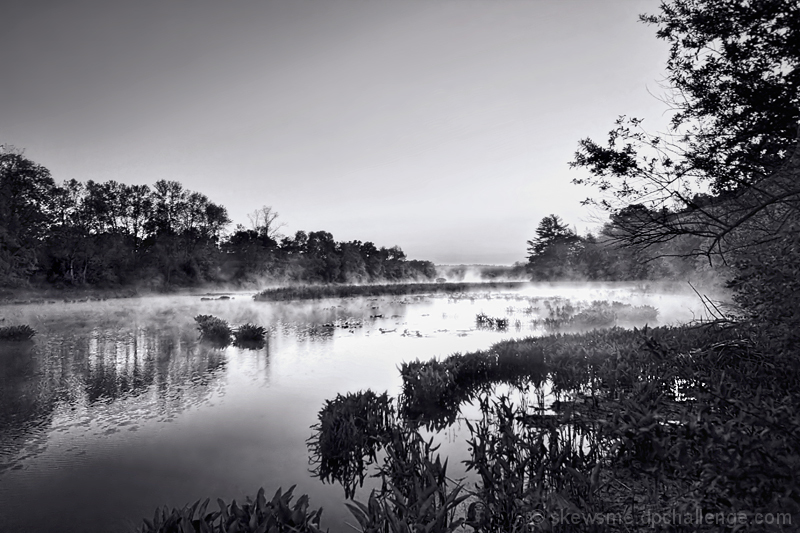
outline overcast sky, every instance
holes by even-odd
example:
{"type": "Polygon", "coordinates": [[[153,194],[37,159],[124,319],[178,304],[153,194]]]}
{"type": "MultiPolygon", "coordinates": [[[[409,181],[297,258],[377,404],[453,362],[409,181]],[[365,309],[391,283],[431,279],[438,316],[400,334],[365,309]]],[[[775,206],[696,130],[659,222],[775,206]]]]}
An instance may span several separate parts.
{"type": "Polygon", "coordinates": [[[665,106],[657,98],[668,48],[651,27],[637,21],[639,13],[657,11],[656,0],[456,0],[110,1],[5,0],[0,45],[0,142],[25,150],[26,156],[50,169],[57,183],[69,179],[151,184],[160,179],[175,180],[225,206],[234,222],[248,225],[247,213],[263,205],[272,205],[286,224],[284,232],[326,230],[337,240],[373,241],[378,246],[400,245],[409,257],[443,263],[509,264],[526,259],[526,245],[542,217],[555,212],[581,233],[594,226],[590,212],[578,203],[592,191],[569,183],[581,172],[567,168],[580,138],[604,139],[619,114],[643,117],[652,130],[663,126],[665,106]]]}

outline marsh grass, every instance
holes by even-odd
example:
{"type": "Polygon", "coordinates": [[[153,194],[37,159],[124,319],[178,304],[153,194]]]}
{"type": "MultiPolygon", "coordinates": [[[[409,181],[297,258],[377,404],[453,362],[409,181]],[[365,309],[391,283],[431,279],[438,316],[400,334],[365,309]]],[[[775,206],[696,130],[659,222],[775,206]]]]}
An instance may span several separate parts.
{"type": "MultiPolygon", "coordinates": [[[[545,531],[652,531],[655,524],[642,522],[643,517],[707,514],[770,514],[789,526],[800,522],[800,398],[797,392],[800,368],[794,352],[754,327],[722,321],[688,326],[633,329],[597,329],[584,333],[563,333],[498,343],[485,350],[401,364],[402,390],[396,406],[388,395],[366,391],[326,401],[308,445],[315,474],[323,481],[341,483],[351,499],[372,468],[381,485],[365,501],[346,504],[363,532],[453,531],[464,525],[482,533],[545,531]],[[458,419],[461,404],[478,400],[479,418],[463,421],[469,431],[468,483],[447,477],[447,460],[439,457],[433,441],[422,438],[420,427],[441,429],[458,419]],[[536,397],[531,404],[494,393],[497,382],[517,388],[522,398],[536,397]],[[616,522],[597,524],[591,517],[612,517],[616,522]]],[[[728,531],[736,528],[689,522],[662,527],[670,531],[728,531]]],[[[618,320],[622,308],[611,306],[590,306],[598,323],[606,319],[610,309],[618,320]]],[[[583,311],[561,307],[552,315],[567,320],[583,311]]],[[[747,530],[764,531],[781,529],[764,525],[747,530]]],[[[631,307],[633,314],[651,312],[631,307]]]]}
{"type": "Polygon", "coordinates": [[[563,304],[546,300],[543,303],[547,311],[547,317],[532,320],[533,326],[542,326],[546,329],[553,331],[562,331],[610,328],[620,324],[638,324],[642,325],[655,322],[658,317],[658,309],[648,305],[636,306],[616,301],[594,301],[587,305],[578,303],[574,304],[568,301],[563,304]]]}
{"type": "Polygon", "coordinates": [[[15,326],[0,327],[0,341],[15,342],[29,341],[35,336],[36,332],[33,328],[28,325],[17,325],[15,326]]]}
{"type": "Polygon", "coordinates": [[[524,341],[505,341],[495,344],[487,351],[452,355],[441,361],[435,359],[427,362],[416,361],[403,363],[399,369],[404,382],[400,399],[401,413],[405,418],[416,421],[428,427],[439,428],[452,424],[457,418],[461,405],[474,398],[477,393],[499,382],[519,387],[526,387],[532,383],[540,384],[545,376],[544,355],[532,340],[524,341]]]}
{"type": "Polygon", "coordinates": [[[234,340],[233,342],[234,346],[249,349],[262,349],[266,344],[266,328],[250,323],[245,323],[234,330],[233,333],[234,340]]]}
{"type": "MultiPolygon", "coordinates": [[[[483,418],[476,423],[469,422],[471,457],[466,464],[478,477],[466,523],[486,532],[526,531],[528,517],[543,519],[538,529],[554,531],[645,531],[652,523],[629,527],[622,519],[639,520],[644,516],[712,512],[729,516],[747,508],[749,518],[758,513],[780,517],[784,524],[796,524],[800,516],[800,482],[793,473],[800,470],[800,400],[796,391],[800,367],[789,351],[769,350],[769,340],[759,336],[760,332],[724,321],[690,326],[632,330],[614,328],[578,334],[560,334],[501,343],[488,350],[422,363],[418,361],[403,365],[402,413],[417,425],[427,417],[437,428],[457,417],[459,401],[478,398],[483,418]],[[501,381],[513,384],[515,375],[536,388],[546,381],[554,401],[547,406],[513,406],[504,399],[489,399],[486,384],[501,381]],[[621,520],[615,524],[563,523],[564,513],[582,517],[605,515],[621,520]],[[538,361],[535,371],[525,375],[530,361],[538,361]]],[[[692,523],[674,529],[678,531],[711,531],[717,529],[692,523]]]]}
{"type": "Polygon", "coordinates": [[[346,498],[353,499],[356,488],[362,486],[370,467],[377,464],[379,450],[385,452],[383,461],[373,476],[381,479],[380,489],[371,492],[366,503],[355,501],[346,504],[362,531],[367,532],[405,533],[413,531],[450,532],[461,526],[463,518],[456,518],[456,510],[466,497],[463,493],[463,485],[447,477],[447,460],[441,460],[431,439],[427,441],[397,418],[393,403],[386,393],[378,394],[369,390],[341,396],[327,402],[319,414],[319,423],[312,427],[314,434],[308,441],[311,462],[314,466],[312,473],[324,482],[339,482],[345,490],[346,498]]]}
{"type": "Polygon", "coordinates": [[[526,282],[488,282],[486,283],[408,283],[365,285],[312,285],[267,289],[253,296],[255,301],[276,301],[314,299],[380,296],[398,296],[414,294],[456,294],[476,290],[518,289],[524,286],[526,282]]]}
{"type": "Polygon", "coordinates": [[[348,498],[352,497],[358,487],[362,486],[366,475],[366,464],[376,461],[377,453],[390,438],[390,430],[396,423],[396,416],[392,401],[386,393],[377,394],[370,390],[338,396],[333,400],[327,400],[318,415],[318,423],[313,426],[314,434],[307,442],[310,454],[313,475],[324,482],[337,482],[342,485],[348,498]]]}
{"type": "Polygon", "coordinates": [[[226,320],[210,315],[197,315],[194,319],[200,332],[201,340],[207,342],[216,347],[227,347],[231,342],[232,331],[226,320]]]}
{"type": "Polygon", "coordinates": [[[476,317],[476,324],[479,329],[491,329],[500,331],[504,331],[508,329],[509,322],[509,318],[491,317],[483,313],[479,313],[476,317]]]}
{"type": "Polygon", "coordinates": [[[376,476],[381,479],[381,489],[370,493],[367,504],[356,501],[346,504],[364,533],[410,533],[416,531],[436,533],[450,533],[460,528],[465,521],[464,516],[457,516],[460,505],[469,497],[460,481],[450,479],[447,475],[448,460],[442,461],[432,440],[424,440],[419,433],[402,425],[396,425],[391,429],[390,438],[386,444],[386,457],[376,476]]]}

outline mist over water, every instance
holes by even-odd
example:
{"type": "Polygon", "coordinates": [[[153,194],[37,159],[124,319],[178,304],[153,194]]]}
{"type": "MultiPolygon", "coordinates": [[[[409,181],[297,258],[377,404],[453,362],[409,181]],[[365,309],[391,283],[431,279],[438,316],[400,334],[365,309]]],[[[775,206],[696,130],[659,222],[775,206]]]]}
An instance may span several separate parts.
{"type": "MultiPolygon", "coordinates": [[[[306,443],[324,401],[342,393],[368,389],[396,396],[402,383],[396,367],[403,361],[446,357],[452,353],[483,349],[500,340],[546,333],[535,320],[547,314],[548,305],[606,300],[658,308],[657,325],[680,323],[704,316],[704,305],[690,289],[679,292],[620,284],[540,284],[516,290],[482,291],[449,296],[423,295],[271,303],[253,302],[249,294],[231,294],[232,299],[201,301],[200,295],[0,307],[4,324],[29,324],[39,332],[32,343],[0,345],[0,530],[7,531],[124,531],[152,514],[156,505],[181,506],[206,497],[241,500],[263,486],[267,492],[297,484],[296,494],[309,493],[312,507],[324,507],[322,525],[339,531],[349,519],[341,486],[323,484],[310,476],[306,443]],[[193,316],[211,313],[235,326],[250,322],[268,328],[267,344],[261,349],[213,348],[199,341],[193,316]],[[510,319],[508,329],[478,328],[475,317],[479,314],[510,319]]],[[[439,435],[454,451],[463,444],[457,425],[439,435]]]]}

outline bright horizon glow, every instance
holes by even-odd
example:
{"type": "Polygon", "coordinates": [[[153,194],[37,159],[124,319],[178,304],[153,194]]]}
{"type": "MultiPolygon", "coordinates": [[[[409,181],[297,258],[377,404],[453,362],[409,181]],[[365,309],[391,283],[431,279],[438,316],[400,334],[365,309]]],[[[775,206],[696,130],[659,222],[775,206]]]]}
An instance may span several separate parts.
{"type": "Polygon", "coordinates": [[[580,138],[604,139],[619,114],[644,117],[649,130],[663,129],[665,105],[649,93],[658,94],[668,47],[655,37],[655,29],[638,22],[640,12],[656,12],[659,2],[635,0],[540,2],[518,0],[367,2],[353,0],[240,2],[227,4],[205,1],[113,3],[80,0],[63,5],[12,1],[6,9],[7,28],[0,35],[4,82],[0,88],[0,141],[24,149],[26,156],[50,169],[55,180],[106,181],[151,185],[159,179],[174,180],[226,207],[234,224],[248,225],[247,214],[266,204],[279,211],[284,233],[326,230],[338,241],[361,240],[387,247],[399,245],[410,258],[449,264],[507,264],[525,260],[527,242],[544,216],[555,213],[581,234],[596,227],[596,219],[579,202],[593,191],[570,184],[579,173],[567,168],[580,138]]]}

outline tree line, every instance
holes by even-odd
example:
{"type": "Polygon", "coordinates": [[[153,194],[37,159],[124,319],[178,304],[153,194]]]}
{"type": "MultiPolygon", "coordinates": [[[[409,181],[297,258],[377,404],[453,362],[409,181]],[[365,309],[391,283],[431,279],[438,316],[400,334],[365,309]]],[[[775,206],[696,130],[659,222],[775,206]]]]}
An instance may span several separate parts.
{"type": "Polygon", "coordinates": [[[435,266],[429,261],[409,260],[399,247],[378,247],[371,242],[337,242],[327,231],[297,232],[292,236],[279,235],[276,212],[267,206],[250,215],[251,229],[238,224],[232,232],[225,232],[231,222],[226,208],[209,200],[204,194],[186,189],[177,181],[159,180],[153,185],[129,185],[112,181],[102,182],[69,180],[57,185],[48,169],[28,159],[19,150],[0,146],[0,286],[84,286],[107,287],[144,286],[154,289],[216,283],[243,284],[293,282],[317,283],[428,280],[435,278],[435,266]]]}
{"type": "Polygon", "coordinates": [[[655,244],[643,250],[622,245],[620,240],[628,213],[623,211],[612,215],[596,234],[591,232],[581,236],[567,225],[558,215],[552,214],[543,218],[538,225],[535,237],[528,241],[527,262],[518,264],[515,269],[524,270],[531,280],[634,281],[639,280],[698,280],[720,267],[713,268],[704,258],[696,256],[691,253],[697,245],[697,239],[686,236],[666,242],[655,244]]]}

